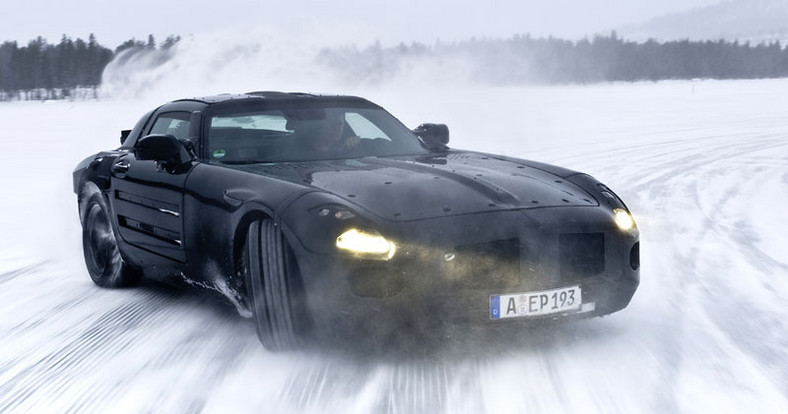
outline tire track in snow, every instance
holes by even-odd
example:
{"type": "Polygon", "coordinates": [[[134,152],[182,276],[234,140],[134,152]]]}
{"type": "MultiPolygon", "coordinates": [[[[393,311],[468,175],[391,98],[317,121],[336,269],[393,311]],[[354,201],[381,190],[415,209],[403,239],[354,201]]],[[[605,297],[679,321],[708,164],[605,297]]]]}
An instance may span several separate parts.
{"type": "Polygon", "coordinates": [[[2,284],[24,274],[30,273],[38,269],[47,263],[47,261],[43,261],[37,263],[14,270],[6,272],[0,273],[0,284],[2,284]]]}
{"type": "Polygon", "coordinates": [[[158,319],[166,318],[168,313],[164,311],[169,300],[156,299],[156,295],[148,295],[141,301],[121,304],[102,314],[74,340],[25,369],[0,386],[0,411],[11,410],[23,404],[33,394],[45,389],[51,397],[56,398],[64,392],[75,378],[83,374],[88,374],[105,363],[128,350],[149,333],[144,330],[136,330],[145,324],[156,325],[158,319]]]}
{"type": "MultiPolygon", "coordinates": [[[[613,186],[625,189],[624,199],[632,206],[635,200],[640,204],[634,211],[650,218],[662,216],[664,222],[674,226],[669,236],[675,269],[680,269],[677,276],[684,278],[670,289],[676,302],[706,304],[698,310],[700,315],[695,322],[716,330],[711,336],[725,339],[727,344],[740,351],[759,372],[767,373],[776,389],[788,398],[788,362],[785,345],[788,341],[784,319],[771,309],[758,309],[754,304],[738,305],[738,320],[744,314],[748,315],[748,323],[731,324],[729,319],[714,314],[715,305],[726,300],[735,303],[736,289],[729,286],[721,288],[726,282],[704,267],[702,262],[709,259],[721,241],[727,241],[734,249],[731,254],[742,257],[757,274],[767,266],[778,273],[786,274],[784,265],[763,252],[749,240],[738,237],[742,228],[720,226],[726,208],[745,204],[754,169],[761,169],[760,175],[778,173],[786,169],[786,158],[774,156],[787,153],[788,146],[783,137],[765,134],[755,134],[751,136],[715,137],[716,145],[701,153],[693,153],[675,143],[649,145],[649,155],[636,158],[629,154],[641,152],[644,148],[630,148],[614,151],[613,155],[624,163],[636,165],[651,158],[651,166],[643,171],[614,171],[612,167],[602,167],[601,171],[624,176],[636,185],[613,186]],[[721,197],[706,207],[703,201],[707,189],[699,187],[703,177],[712,177],[711,181],[726,188],[721,197]],[[669,217],[682,218],[682,211],[700,213],[703,221],[694,226],[669,217]],[[761,331],[763,325],[784,327],[765,332],[761,331]],[[771,153],[770,158],[753,156],[757,153],[771,153]]],[[[668,315],[671,324],[679,327],[678,331],[666,331],[662,339],[663,357],[669,362],[663,372],[663,383],[675,388],[655,403],[655,410],[675,411],[679,406],[676,400],[676,378],[681,376],[688,352],[684,339],[694,335],[687,320],[686,309],[674,306],[668,315]]],[[[651,235],[645,229],[641,240],[647,244],[651,235]]],[[[719,367],[728,376],[735,379],[736,373],[719,367]]],[[[720,348],[719,352],[737,352],[720,348]]]]}
{"type": "Polygon", "coordinates": [[[694,186],[695,197],[707,220],[699,246],[712,246],[716,243],[724,243],[729,246],[730,254],[713,261],[709,260],[710,253],[699,248],[691,259],[699,269],[697,273],[706,277],[701,278],[705,295],[700,299],[705,305],[707,317],[719,328],[724,339],[753,360],[754,365],[770,373],[784,397],[788,398],[788,350],[785,346],[788,342],[788,324],[778,311],[782,308],[780,304],[788,292],[788,286],[779,275],[788,276],[788,266],[761,250],[756,243],[758,236],[741,214],[749,208],[751,196],[769,176],[788,169],[788,143],[780,142],[773,145],[765,145],[759,149],[743,152],[737,165],[724,164],[707,169],[703,175],[713,177],[704,181],[725,181],[725,187],[720,197],[706,201],[708,196],[697,180],[694,186]],[[742,288],[735,281],[728,278],[716,277],[720,273],[735,277],[748,277],[748,285],[761,287],[758,297],[754,298],[733,294],[742,288]],[[783,153],[782,163],[773,164],[757,162],[742,156],[757,152],[768,153],[771,158],[783,153]],[[730,265],[740,268],[742,262],[749,265],[744,274],[729,272],[730,265]]]}

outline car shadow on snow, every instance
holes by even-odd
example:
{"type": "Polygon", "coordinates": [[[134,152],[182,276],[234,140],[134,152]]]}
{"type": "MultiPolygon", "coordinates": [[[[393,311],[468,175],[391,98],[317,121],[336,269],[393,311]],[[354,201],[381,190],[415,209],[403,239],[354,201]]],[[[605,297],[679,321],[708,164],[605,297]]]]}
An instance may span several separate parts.
{"type": "MultiPolygon", "coordinates": [[[[490,326],[437,325],[430,328],[411,327],[406,324],[395,327],[381,327],[374,332],[327,327],[321,334],[308,336],[296,349],[272,352],[266,350],[260,345],[260,350],[270,355],[299,353],[337,359],[364,365],[392,362],[431,360],[455,360],[486,358],[497,358],[509,355],[518,355],[571,347],[600,339],[610,340],[619,334],[623,334],[621,325],[609,323],[605,317],[575,320],[547,320],[536,323],[506,322],[490,326]]],[[[139,288],[145,290],[147,294],[161,297],[168,301],[214,314],[223,323],[233,325],[233,332],[247,332],[250,338],[257,337],[252,319],[241,316],[235,305],[225,297],[215,291],[188,285],[173,286],[146,279],[139,288]]]]}
{"type": "Polygon", "coordinates": [[[550,321],[525,324],[517,322],[494,326],[453,326],[429,332],[419,331],[392,330],[383,334],[369,335],[355,333],[345,333],[343,337],[320,338],[317,342],[305,345],[304,350],[360,363],[371,363],[411,361],[416,362],[424,360],[446,360],[457,361],[484,358],[496,359],[510,355],[517,355],[569,348],[602,339],[610,340],[623,333],[619,325],[611,324],[601,318],[567,321],[550,321]]]}

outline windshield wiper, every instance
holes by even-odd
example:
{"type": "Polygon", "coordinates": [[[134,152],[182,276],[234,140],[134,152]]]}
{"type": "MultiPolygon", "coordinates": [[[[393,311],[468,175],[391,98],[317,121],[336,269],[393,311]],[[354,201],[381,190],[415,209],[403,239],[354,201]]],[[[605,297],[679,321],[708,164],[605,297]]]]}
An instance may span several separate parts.
{"type": "Polygon", "coordinates": [[[270,163],[270,161],[258,160],[233,160],[231,161],[220,161],[221,164],[232,165],[257,164],[264,163],[270,163]]]}

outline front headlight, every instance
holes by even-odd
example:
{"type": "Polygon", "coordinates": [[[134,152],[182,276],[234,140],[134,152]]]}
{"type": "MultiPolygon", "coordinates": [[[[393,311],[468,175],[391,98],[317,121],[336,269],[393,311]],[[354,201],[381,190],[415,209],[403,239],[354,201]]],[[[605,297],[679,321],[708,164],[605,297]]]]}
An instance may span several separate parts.
{"type": "Polygon", "coordinates": [[[621,230],[629,230],[635,227],[635,222],[631,215],[625,210],[621,208],[613,208],[614,218],[615,222],[621,230]]]}
{"type": "Polygon", "coordinates": [[[367,231],[355,229],[349,229],[336,238],[336,248],[351,252],[358,257],[379,260],[388,260],[392,258],[396,251],[396,247],[393,242],[388,241],[376,231],[367,231]]]}

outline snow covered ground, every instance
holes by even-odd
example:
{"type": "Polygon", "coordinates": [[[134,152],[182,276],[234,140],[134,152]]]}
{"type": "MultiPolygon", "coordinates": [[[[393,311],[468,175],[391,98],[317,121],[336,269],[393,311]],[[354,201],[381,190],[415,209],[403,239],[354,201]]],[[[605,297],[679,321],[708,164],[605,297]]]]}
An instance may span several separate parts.
{"type": "Polygon", "coordinates": [[[239,317],[231,306],[199,291],[177,291],[154,286],[111,291],[94,287],[83,265],[75,197],[71,190],[71,172],[79,160],[99,150],[117,146],[120,129],[128,128],[161,97],[116,101],[0,104],[0,380],[0,412],[454,412],[788,412],[788,111],[788,80],[712,81],[511,88],[473,87],[397,88],[393,86],[352,90],[381,104],[410,126],[429,121],[449,123],[454,147],[502,153],[556,164],[590,173],[620,194],[632,209],[641,230],[642,283],[629,308],[611,316],[522,333],[506,346],[490,349],[482,337],[478,343],[447,344],[446,351],[423,357],[381,357],[315,350],[272,355],[261,348],[250,321],[239,317]]]}

